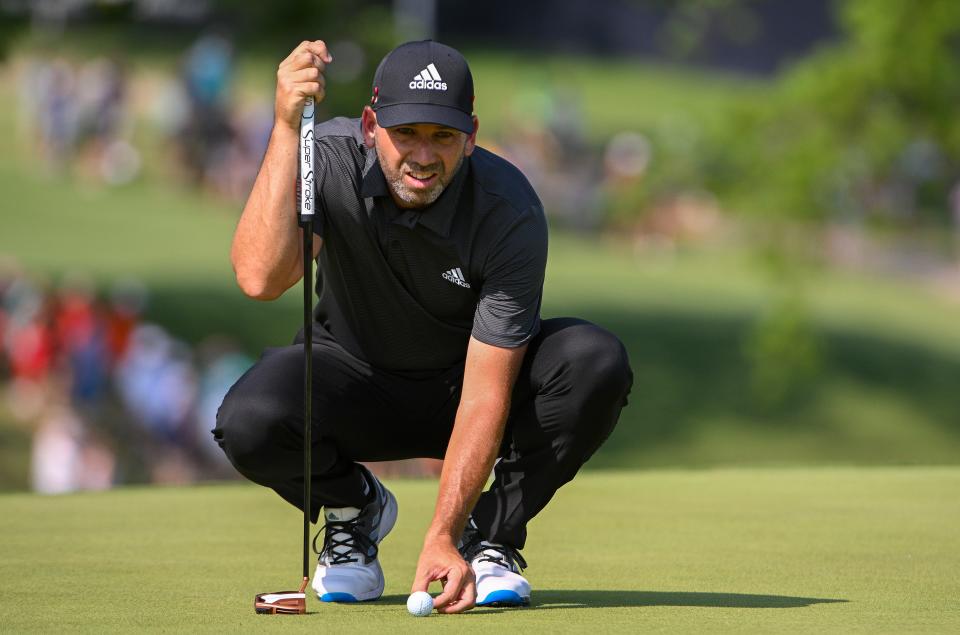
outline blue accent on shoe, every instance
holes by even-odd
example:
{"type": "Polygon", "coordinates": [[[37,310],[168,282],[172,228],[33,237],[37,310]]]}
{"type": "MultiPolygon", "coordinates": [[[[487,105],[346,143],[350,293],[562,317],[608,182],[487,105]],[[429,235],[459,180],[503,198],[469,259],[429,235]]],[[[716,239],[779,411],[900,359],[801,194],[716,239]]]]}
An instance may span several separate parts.
{"type": "Polygon", "coordinates": [[[529,598],[522,598],[519,594],[514,591],[506,590],[498,590],[490,593],[481,601],[477,601],[477,606],[525,606],[529,604],[529,598]]]}
{"type": "Polygon", "coordinates": [[[358,601],[354,596],[348,593],[340,592],[334,592],[332,593],[324,593],[319,599],[324,602],[354,603],[358,601]]]}

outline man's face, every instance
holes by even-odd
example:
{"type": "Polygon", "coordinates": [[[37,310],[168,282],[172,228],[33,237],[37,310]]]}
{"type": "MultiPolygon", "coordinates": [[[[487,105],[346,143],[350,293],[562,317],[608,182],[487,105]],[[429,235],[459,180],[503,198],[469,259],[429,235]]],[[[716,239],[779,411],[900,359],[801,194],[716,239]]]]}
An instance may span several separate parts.
{"type": "Polygon", "coordinates": [[[435,202],[454,177],[464,158],[473,152],[476,131],[471,136],[455,129],[435,124],[418,123],[385,128],[376,125],[375,112],[365,108],[363,120],[364,132],[368,147],[375,147],[381,168],[385,176],[395,203],[402,208],[423,208],[435,202]]]}

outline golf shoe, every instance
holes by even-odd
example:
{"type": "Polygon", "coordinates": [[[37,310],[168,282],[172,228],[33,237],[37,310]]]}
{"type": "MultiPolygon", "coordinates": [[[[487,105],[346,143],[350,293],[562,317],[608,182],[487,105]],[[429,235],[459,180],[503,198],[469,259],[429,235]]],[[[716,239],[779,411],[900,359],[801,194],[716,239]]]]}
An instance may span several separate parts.
{"type": "MultiPolygon", "coordinates": [[[[373,492],[372,500],[362,509],[353,507],[335,508],[325,508],[324,513],[326,523],[321,531],[324,535],[322,548],[319,552],[318,565],[312,581],[312,586],[321,602],[356,602],[377,599],[383,594],[385,581],[378,557],[378,545],[394,526],[398,511],[396,499],[390,491],[364,467],[360,466],[373,492]]],[[[319,532],[314,539],[314,550],[319,536],[319,532]]]]}
{"type": "Polygon", "coordinates": [[[507,546],[490,542],[483,539],[471,518],[458,545],[459,552],[471,566],[476,577],[477,597],[477,606],[489,606],[504,607],[525,606],[529,604],[531,591],[530,584],[520,573],[527,565],[517,550],[507,546]]]}

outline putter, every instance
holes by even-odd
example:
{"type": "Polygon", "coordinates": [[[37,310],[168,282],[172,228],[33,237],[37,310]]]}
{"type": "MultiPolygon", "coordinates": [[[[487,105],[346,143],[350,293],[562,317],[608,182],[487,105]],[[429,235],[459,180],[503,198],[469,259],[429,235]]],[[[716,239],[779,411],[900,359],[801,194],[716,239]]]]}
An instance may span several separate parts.
{"type": "Polygon", "coordinates": [[[255,595],[254,606],[256,614],[306,614],[305,591],[309,583],[309,549],[311,493],[312,370],[313,242],[312,220],[314,212],[314,119],[315,103],[313,97],[307,97],[301,118],[299,154],[300,158],[299,199],[299,224],[302,230],[303,242],[304,396],[304,439],[303,462],[304,486],[302,559],[302,580],[298,591],[287,591],[255,595]]]}

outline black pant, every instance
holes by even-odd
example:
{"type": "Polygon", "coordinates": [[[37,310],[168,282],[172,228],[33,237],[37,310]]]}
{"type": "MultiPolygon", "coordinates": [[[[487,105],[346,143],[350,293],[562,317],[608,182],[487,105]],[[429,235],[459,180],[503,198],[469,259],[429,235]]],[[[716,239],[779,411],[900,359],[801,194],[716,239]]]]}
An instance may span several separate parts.
{"type": "MultiPolygon", "coordinates": [[[[633,377],[624,347],[613,334],[586,321],[570,318],[543,320],[540,333],[531,341],[513,392],[511,409],[491,488],[482,494],[472,513],[480,533],[489,540],[522,549],[526,538],[526,525],[550,500],[558,488],[570,480],[612,432],[630,389],[633,377]]],[[[315,336],[313,370],[312,518],[316,521],[322,505],[363,507],[362,476],[354,461],[377,461],[424,457],[443,458],[453,426],[463,378],[463,365],[417,378],[376,369],[350,355],[332,339],[315,336]]],[[[302,509],[303,349],[295,345],[268,349],[228,392],[218,413],[215,437],[237,470],[252,481],[271,488],[290,503],[302,509]]]]}

